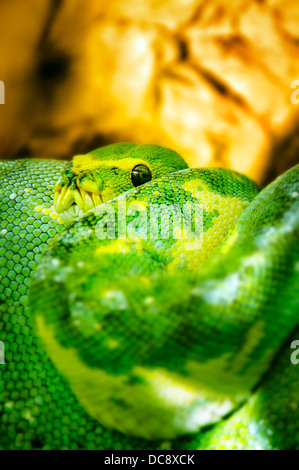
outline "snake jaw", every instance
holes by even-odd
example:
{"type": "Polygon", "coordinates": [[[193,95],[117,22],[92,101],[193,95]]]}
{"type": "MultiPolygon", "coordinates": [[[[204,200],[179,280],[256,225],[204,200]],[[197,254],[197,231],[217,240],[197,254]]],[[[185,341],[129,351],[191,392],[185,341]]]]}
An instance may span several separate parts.
{"type": "Polygon", "coordinates": [[[62,187],[60,185],[56,185],[54,193],[54,206],[56,211],[61,217],[65,223],[69,223],[74,222],[75,218],[80,217],[103,202],[102,196],[100,192],[95,193],[85,190],[81,187],[77,185],[70,184],[62,187]]]}
{"type": "Polygon", "coordinates": [[[81,216],[102,203],[104,198],[102,193],[103,187],[103,181],[99,174],[95,172],[91,172],[85,169],[80,171],[75,170],[72,162],[69,162],[56,184],[54,188],[54,206],[56,211],[67,225],[75,220],[74,219],[81,216]]]}
{"type": "Polygon", "coordinates": [[[81,217],[85,214],[79,207],[78,205],[71,205],[68,209],[59,214],[65,224],[71,224],[76,218],[81,217]]]}

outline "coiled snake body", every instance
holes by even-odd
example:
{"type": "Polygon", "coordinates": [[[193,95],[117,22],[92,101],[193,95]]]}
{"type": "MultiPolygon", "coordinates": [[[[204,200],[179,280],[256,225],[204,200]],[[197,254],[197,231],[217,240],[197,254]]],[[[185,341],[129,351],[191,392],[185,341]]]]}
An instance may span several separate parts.
{"type": "Polygon", "coordinates": [[[294,167],[260,192],[254,183],[246,177],[225,169],[189,169],[176,153],[160,147],[117,144],[74,158],[72,163],[44,160],[2,161],[0,174],[1,186],[0,254],[1,296],[0,338],[5,349],[5,363],[0,365],[0,447],[5,448],[76,448],[121,449],[164,448],[182,449],[221,448],[282,449],[299,447],[298,398],[299,372],[291,358],[293,341],[298,340],[299,216],[299,166],[294,167]]]}

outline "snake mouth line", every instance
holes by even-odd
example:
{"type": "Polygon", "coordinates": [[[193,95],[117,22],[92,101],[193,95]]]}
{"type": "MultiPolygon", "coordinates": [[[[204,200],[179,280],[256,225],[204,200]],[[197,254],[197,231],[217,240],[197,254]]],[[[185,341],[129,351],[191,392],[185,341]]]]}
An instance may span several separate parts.
{"type": "Polygon", "coordinates": [[[100,192],[95,193],[90,191],[87,191],[82,188],[75,188],[68,186],[66,186],[61,189],[56,189],[54,192],[54,206],[57,213],[58,213],[65,223],[71,223],[77,218],[82,216],[102,203],[103,199],[100,192]]]}
{"type": "Polygon", "coordinates": [[[64,223],[69,224],[73,222],[76,218],[81,217],[87,212],[82,211],[77,204],[72,204],[68,209],[62,212],[59,212],[59,214],[62,219],[64,223]]]}

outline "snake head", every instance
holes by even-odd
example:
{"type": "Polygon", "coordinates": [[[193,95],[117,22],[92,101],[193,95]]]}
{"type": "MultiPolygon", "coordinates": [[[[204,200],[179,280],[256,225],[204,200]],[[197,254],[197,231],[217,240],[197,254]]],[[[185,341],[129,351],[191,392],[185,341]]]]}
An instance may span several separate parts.
{"type": "Polygon", "coordinates": [[[54,202],[55,210],[67,224],[103,203],[107,202],[128,190],[146,183],[151,180],[179,170],[187,168],[185,161],[174,151],[153,145],[142,145],[126,143],[108,145],[85,155],[76,155],[66,166],[59,178],[54,188],[54,202]]]}

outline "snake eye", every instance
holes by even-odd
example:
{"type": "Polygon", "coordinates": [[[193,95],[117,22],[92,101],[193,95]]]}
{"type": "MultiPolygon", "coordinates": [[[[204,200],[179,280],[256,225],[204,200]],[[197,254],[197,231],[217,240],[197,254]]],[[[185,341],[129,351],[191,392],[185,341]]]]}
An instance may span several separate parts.
{"type": "Polygon", "coordinates": [[[132,182],[135,187],[139,186],[151,180],[152,177],[151,172],[147,166],[143,165],[138,165],[133,168],[131,176],[132,182]]]}

